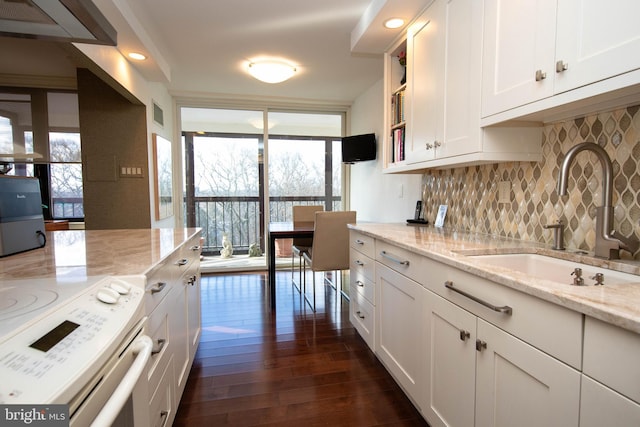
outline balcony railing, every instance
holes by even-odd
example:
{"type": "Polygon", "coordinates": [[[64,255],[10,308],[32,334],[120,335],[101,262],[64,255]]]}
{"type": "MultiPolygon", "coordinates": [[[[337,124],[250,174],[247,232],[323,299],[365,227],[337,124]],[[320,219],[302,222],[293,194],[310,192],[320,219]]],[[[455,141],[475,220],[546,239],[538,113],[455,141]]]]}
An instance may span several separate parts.
{"type": "MultiPolygon", "coordinates": [[[[222,238],[225,233],[230,240],[234,249],[234,254],[247,253],[250,245],[257,244],[264,253],[265,246],[265,238],[264,222],[261,210],[262,203],[260,197],[195,197],[195,226],[203,229],[202,234],[204,238],[203,253],[217,255],[222,247],[222,238]]],[[[341,197],[332,197],[327,206],[327,197],[272,197],[269,202],[270,222],[292,221],[292,205],[309,205],[320,204],[325,206],[325,210],[341,210],[341,197]]]]}
{"type": "Polygon", "coordinates": [[[84,218],[83,198],[79,197],[59,197],[55,198],[52,198],[52,216],[56,219],[61,219],[84,218]]]}

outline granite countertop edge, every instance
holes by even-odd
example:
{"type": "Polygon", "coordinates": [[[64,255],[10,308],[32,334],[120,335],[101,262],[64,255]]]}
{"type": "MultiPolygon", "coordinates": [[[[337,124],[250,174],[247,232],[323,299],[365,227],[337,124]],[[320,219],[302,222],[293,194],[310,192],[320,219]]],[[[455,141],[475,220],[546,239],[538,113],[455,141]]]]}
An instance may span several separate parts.
{"type": "Polygon", "coordinates": [[[593,254],[553,250],[549,246],[540,243],[429,226],[418,226],[399,223],[360,223],[348,225],[350,229],[418,254],[477,276],[542,299],[640,334],[640,262],[631,260],[618,260],[614,261],[595,258],[593,254]],[[511,269],[489,265],[468,255],[510,254],[508,253],[534,253],[638,275],[638,282],[600,286],[574,286],[534,278],[511,269]]]}

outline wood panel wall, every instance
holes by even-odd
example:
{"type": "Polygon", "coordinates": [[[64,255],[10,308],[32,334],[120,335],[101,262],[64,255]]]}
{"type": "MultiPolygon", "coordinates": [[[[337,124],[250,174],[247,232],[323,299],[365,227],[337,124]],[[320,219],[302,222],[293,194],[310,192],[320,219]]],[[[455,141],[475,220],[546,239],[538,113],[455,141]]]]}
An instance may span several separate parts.
{"type": "Polygon", "coordinates": [[[80,128],[82,137],[85,225],[85,229],[126,229],[151,227],[146,108],[144,104],[134,104],[119,93],[89,70],[79,68],[77,74],[80,128]],[[140,168],[141,175],[132,174],[122,175],[121,167],[140,168]]]}

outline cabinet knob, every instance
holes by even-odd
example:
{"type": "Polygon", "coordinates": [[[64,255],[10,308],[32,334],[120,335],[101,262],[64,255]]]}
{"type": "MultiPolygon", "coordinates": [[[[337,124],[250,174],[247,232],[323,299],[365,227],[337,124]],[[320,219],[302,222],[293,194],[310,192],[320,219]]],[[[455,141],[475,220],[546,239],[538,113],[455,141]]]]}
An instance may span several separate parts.
{"type": "Polygon", "coordinates": [[[161,352],[164,347],[166,343],[166,340],[164,339],[157,339],[157,348],[155,345],[152,350],[151,355],[155,355],[161,352]]]}
{"type": "Polygon", "coordinates": [[[535,80],[538,81],[544,80],[546,77],[547,76],[546,73],[541,70],[536,70],[535,76],[535,80]]]}
{"type": "Polygon", "coordinates": [[[436,148],[442,146],[442,143],[438,141],[434,141],[434,145],[436,148]]]}
{"type": "Polygon", "coordinates": [[[459,332],[460,340],[465,341],[470,338],[470,332],[466,331],[461,329],[459,332]]]}
{"type": "Polygon", "coordinates": [[[430,150],[434,148],[433,144],[429,143],[427,143],[425,144],[426,150],[430,150]]]}
{"type": "Polygon", "coordinates": [[[477,339],[476,342],[476,350],[480,352],[485,349],[487,348],[487,343],[481,340],[477,339]]]}
{"type": "Polygon", "coordinates": [[[560,60],[556,62],[556,72],[559,73],[560,73],[568,69],[568,64],[561,60],[560,60]]]}
{"type": "Polygon", "coordinates": [[[161,292],[166,286],[168,284],[165,282],[159,282],[149,289],[150,293],[153,294],[161,292]]]}

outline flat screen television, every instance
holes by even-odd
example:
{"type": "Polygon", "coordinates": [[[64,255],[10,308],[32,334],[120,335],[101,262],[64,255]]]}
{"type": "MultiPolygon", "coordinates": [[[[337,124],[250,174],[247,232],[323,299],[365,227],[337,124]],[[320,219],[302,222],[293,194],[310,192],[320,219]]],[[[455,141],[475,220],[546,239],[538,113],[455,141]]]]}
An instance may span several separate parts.
{"type": "Polygon", "coordinates": [[[342,162],[351,164],[356,162],[372,160],[376,160],[376,138],[374,133],[369,134],[355,135],[342,138],[342,162]]]}

